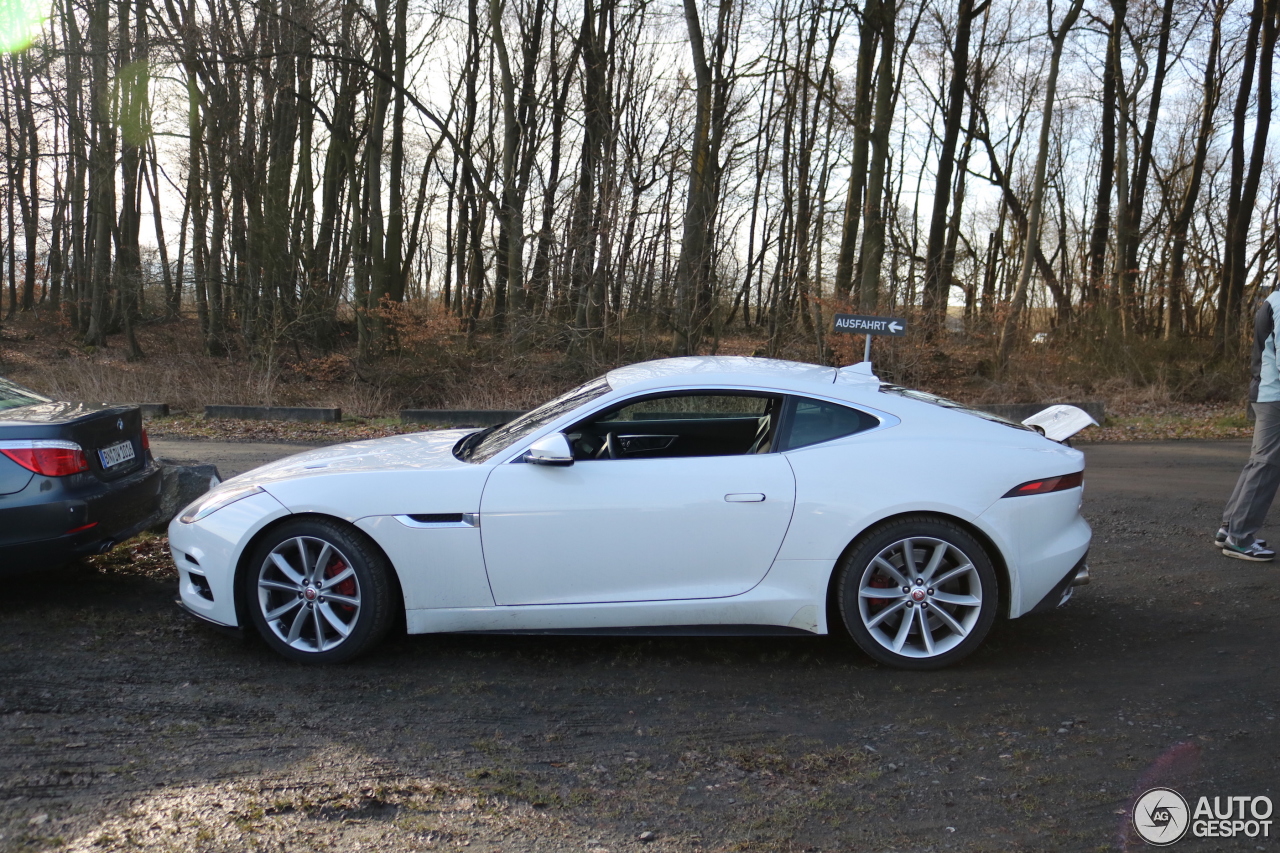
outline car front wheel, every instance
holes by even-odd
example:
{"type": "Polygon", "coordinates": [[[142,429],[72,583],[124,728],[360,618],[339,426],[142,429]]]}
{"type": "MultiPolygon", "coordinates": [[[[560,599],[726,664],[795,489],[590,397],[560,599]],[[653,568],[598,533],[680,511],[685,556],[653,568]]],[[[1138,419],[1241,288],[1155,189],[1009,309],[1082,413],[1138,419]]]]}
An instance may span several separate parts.
{"type": "Polygon", "coordinates": [[[844,624],[858,646],[876,660],[896,667],[912,669],[931,669],[947,666],[969,655],[980,645],[994,621],[999,599],[996,575],[988,554],[970,533],[949,521],[928,517],[909,517],[888,522],[870,531],[841,562],[837,601],[844,624]]]}
{"type": "Polygon", "coordinates": [[[322,520],[300,520],[282,525],[257,546],[244,578],[244,597],[256,628],[270,647],[286,657],[307,663],[335,663],[349,660],[376,644],[386,633],[392,621],[392,596],[389,569],[383,556],[363,538],[338,523],[322,520]]]}

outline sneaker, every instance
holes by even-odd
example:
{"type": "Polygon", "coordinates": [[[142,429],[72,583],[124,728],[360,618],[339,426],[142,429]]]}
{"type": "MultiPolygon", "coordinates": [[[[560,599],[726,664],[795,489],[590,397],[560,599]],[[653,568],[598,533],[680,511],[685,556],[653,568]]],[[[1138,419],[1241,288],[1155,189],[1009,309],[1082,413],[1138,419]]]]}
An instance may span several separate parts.
{"type": "MultiPolygon", "coordinates": [[[[1214,542],[1215,546],[1219,548],[1223,548],[1227,540],[1228,534],[1227,528],[1224,526],[1219,528],[1219,529],[1215,535],[1214,542]]],[[[1265,548],[1266,546],[1266,541],[1261,539],[1254,539],[1255,542],[1265,548]]]]}
{"type": "Polygon", "coordinates": [[[1273,561],[1276,552],[1266,548],[1260,541],[1255,541],[1245,546],[1239,545],[1229,537],[1223,545],[1222,552],[1224,556],[1248,561],[1261,562],[1273,561]]]}

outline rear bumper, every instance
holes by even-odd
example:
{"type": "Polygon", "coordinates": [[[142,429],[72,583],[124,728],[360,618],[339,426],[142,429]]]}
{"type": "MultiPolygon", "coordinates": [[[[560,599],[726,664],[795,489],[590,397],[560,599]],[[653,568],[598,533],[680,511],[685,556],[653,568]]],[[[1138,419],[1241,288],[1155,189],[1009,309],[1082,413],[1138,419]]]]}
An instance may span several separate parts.
{"type": "Polygon", "coordinates": [[[1009,570],[1009,618],[1016,618],[1030,612],[1052,596],[1055,589],[1068,586],[1089,549],[1092,534],[1088,524],[1080,514],[1083,490],[1077,488],[1040,495],[1007,498],[996,501],[978,520],[997,545],[1009,570]]]}
{"type": "Polygon", "coordinates": [[[18,495],[8,496],[7,506],[0,506],[0,576],[51,568],[76,558],[98,553],[145,530],[158,522],[159,495],[162,481],[161,467],[152,461],[143,468],[120,480],[79,489],[60,488],[55,478],[39,478],[18,495]],[[40,489],[40,483],[53,483],[53,488],[40,489]]]}
{"type": "Polygon", "coordinates": [[[1075,587],[1088,584],[1090,579],[1087,563],[1087,553],[1079,561],[1028,613],[1040,613],[1051,610],[1066,604],[1070,599],[1075,587]]]}

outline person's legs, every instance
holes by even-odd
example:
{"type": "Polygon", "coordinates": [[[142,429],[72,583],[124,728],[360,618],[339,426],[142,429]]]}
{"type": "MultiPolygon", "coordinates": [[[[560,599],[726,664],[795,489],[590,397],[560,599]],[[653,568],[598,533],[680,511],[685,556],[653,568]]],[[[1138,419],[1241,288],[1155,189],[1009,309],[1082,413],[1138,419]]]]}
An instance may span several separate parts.
{"type": "Polygon", "coordinates": [[[1241,472],[1230,496],[1224,508],[1221,525],[1224,530],[1229,528],[1231,512],[1238,501],[1247,480],[1245,474],[1248,469],[1246,463],[1246,467],[1242,468],[1241,472]]]}
{"type": "Polygon", "coordinates": [[[1226,507],[1224,515],[1230,539],[1238,545],[1247,546],[1254,541],[1254,534],[1262,527],[1280,484],[1280,402],[1253,403],[1256,420],[1250,458],[1244,467],[1226,507]]]}
{"type": "MultiPolygon", "coordinates": [[[[1220,528],[1217,538],[1217,544],[1221,545],[1225,539],[1230,523],[1231,513],[1237,504],[1249,478],[1246,475],[1249,469],[1247,465],[1242,469],[1233,490],[1224,507],[1220,528]]],[[[1251,449],[1251,459],[1257,448],[1258,434],[1256,420],[1256,411],[1252,418],[1255,422],[1255,431],[1253,439],[1254,445],[1251,449]]],[[[1249,406],[1256,405],[1249,402],[1249,406]]]]}

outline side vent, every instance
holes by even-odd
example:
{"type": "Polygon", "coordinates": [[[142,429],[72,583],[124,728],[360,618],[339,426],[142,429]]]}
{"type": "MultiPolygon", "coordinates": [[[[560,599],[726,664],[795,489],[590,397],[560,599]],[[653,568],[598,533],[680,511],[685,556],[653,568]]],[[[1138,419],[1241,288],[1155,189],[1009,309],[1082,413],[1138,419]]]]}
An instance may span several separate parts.
{"type": "Polygon", "coordinates": [[[410,514],[393,516],[403,525],[413,528],[474,528],[480,526],[479,513],[426,513],[424,514],[410,514]]]}

